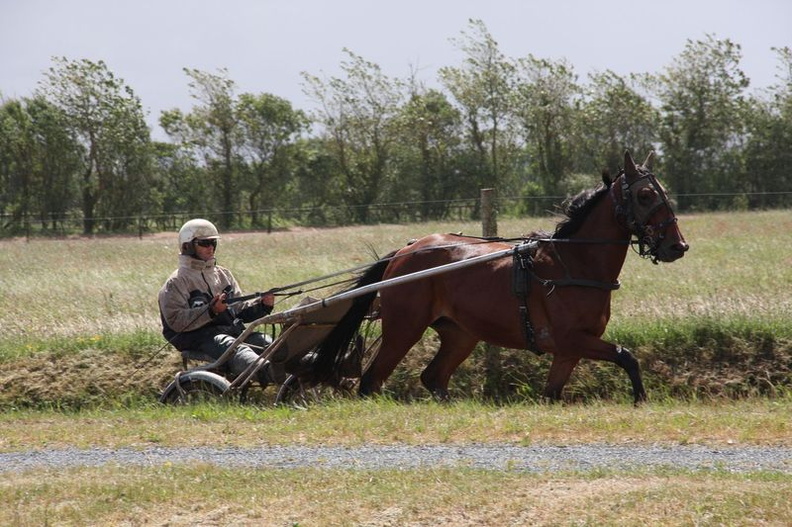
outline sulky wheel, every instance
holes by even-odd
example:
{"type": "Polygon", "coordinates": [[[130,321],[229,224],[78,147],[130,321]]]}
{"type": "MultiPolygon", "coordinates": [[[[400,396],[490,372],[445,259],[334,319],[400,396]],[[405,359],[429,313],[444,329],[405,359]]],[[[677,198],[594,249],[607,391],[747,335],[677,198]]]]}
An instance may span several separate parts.
{"type": "Polygon", "coordinates": [[[303,383],[297,375],[290,375],[279,388],[275,402],[279,404],[301,407],[306,407],[321,401],[340,396],[348,396],[355,393],[358,381],[378,352],[381,340],[380,322],[378,318],[368,318],[362,325],[357,335],[353,338],[349,348],[345,354],[347,365],[341,368],[340,373],[342,378],[339,387],[332,387],[320,384],[314,385],[303,383]]]}
{"type": "Polygon", "coordinates": [[[323,385],[310,385],[302,383],[297,375],[290,375],[280,387],[276,396],[275,404],[304,408],[321,401],[336,397],[339,393],[338,389],[323,385]]]}
{"type": "Polygon", "coordinates": [[[204,402],[217,402],[224,399],[224,395],[230,387],[230,382],[222,376],[207,371],[201,371],[182,374],[169,384],[162,393],[159,399],[161,403],[176,405],[192,404],[204,402]]]}

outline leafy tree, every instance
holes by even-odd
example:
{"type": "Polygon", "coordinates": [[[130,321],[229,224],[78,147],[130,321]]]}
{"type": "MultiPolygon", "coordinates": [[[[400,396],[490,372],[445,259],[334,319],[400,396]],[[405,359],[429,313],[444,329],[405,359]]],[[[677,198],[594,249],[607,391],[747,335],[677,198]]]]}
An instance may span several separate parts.
{"type": "Polygon", "coordinates": [[[769,89],[766,98],[754,98],[750,99],[751,111],[747,114],[748,138],[745,148],[745,169],[746,191],[757,194],[748,205],[765,207],[769,206],[789,205],[789,200],[783,201],[783,193],[792,189],[792,176],[789,169],[792,164],[792,152],[789,147],[792,143],[792,48],[774,48],[779,60],[779,83],[769,89]]]}
{"type": "Polygon", "coordinates": [[[219,196],[219,203],[208,202],[216,208],[213,212],[220,215],[220,226],[227,230],[235,223],[234,212],[238,210],[239,192],[239,182],[240,140],[239,119],[236,112],[235,82],[228,78],[227,71],[222,69],[216,74],[205,72],[195,69],[185,68],[184,72],[190,79],[189,84],[191,95],[198,103],[189,114],[183,114],[179,108],[163,112],[160,117],[160,124],[167,134],[183,146],[187,155],[194,155],[203,168],[210,181],[214,196],[219,196]]]}
{"type": "Polygon", "coordinates": [[[102,150],[105,159],[101,165],[109,167],[112,176],[108,179],[103,198],[98,204],[98,211],[104,219],[105,229],[115,231],[123,230],[134,223],[140,215],[156,212],[154,207],[155,201],[151,199],[154,188],[154,180],[152,176],[153,160],[149,129],[141,114],[137,115],[137,110],[124,106],[117,106],[114,110],[113,120],[105,129],[105,139],[112,142],[113,150],[102,150]]]}
{"type": "Polygon", "coordinates": [[[370,221],[370,205],[383,197],[383,191],[387,182],[394,145],[397,137],[393,124],[404,98],[403,82],[386,76],[377,65],[345,49],[348,59],[340,64],[346,78],[335,77],[326,79],[304,73],[306,94],[320,104],[315,117],[330,141],[325,143],[330,147],[344,181],[345,201],[356,221],[365,223],[370,221]]]}
{"type": "Polygon", "coordinates": [[[647,97],[640,92],[641,79],[635,76],[623,77],[611,71],[589,75],[590,82],[584,89],[586,97],[581,109],[580,120],[578,127],[582,150],[581,155],[576,164],[576,170],[582,172],[597,173],[599,168],[604,167],[612,168],[621,166],[624,156],[624,151],[628,150],[638,155],[645,155],[655,149],[654,144],[659,136],[660,116],[647,97]]]}
{"type": "Polygon", "coordinates": [[[180,143],[154,142],[152,146],[155,165],[156,187],[152,197],[165,219],[176,217],[175,223],[157,222],[161,230],[176,230],[184,220],[194,216],[208,216],[216,210],[212,205],[215,194],[206,177],[206,171],[198,165],[190,150],[180,143]]]}
{"type": "Polygon", "coordinates": [[[33,127],[32,120],[21,100],[12,100],[4,103],[0,108],[0,177],[2,177],[2,211],[9,213],[10,217],[4,221],[4,228],[12,230],[21,229],[30,216],[32,208],[32,198],[35,193],[33,178],[36,170],[36,156],[34,150],[33,127]]]}
{"type": "Polygon", "coordinates": [[[0,195],[0,210],[10,214],[3,228],[12,232],[26,229],[29,221],[38,220],[44,229],[56,229],[74,203],[74,178],[79,166],[78,147],[61,124],[61,113],[41,97],[31,99],[11,100],[0,106],[0,180],[3,191],[0,195]]]}
{"type": "Polygon", "coordinates": [[[414,93],[402,108],[397,121],[401,139],[397,153],[399,177],[394,180],[399,183],[392,193],[406,200],[419,200],[421,204],[420,214],[423,220],[444,218],[448,211],[449,201],[462,196],[467,188],[459,175],[463,171],[458,162],[461,127],[461,117],[459,113],[442,93],[436,90],[422,91],[414,87],[414,93]]]}
{"type": "MultiPolygon", "coordinates": [[[[79,145],[82,162],[81,190],[84,234],[93,234],[96,224],[96,214],[99,207],[106,213],[118,218],[118,212],[128,215],[141,206],[145,199],[138,199],[140,189],[145,188],[149,165],[149,132],[145,122],[140,100],[128,86],[111,72],[103,61],[94,62],[86,59],[72,61],[65,58],[54,58],[55,65],[49,69],[39,87],[38,93],[62,113],[64,127],[79,145]]],[[[124,224],[133,222],[131,216],[119,219],[124,224]]],[[[116,228],[122,226],[118,223],[109,227],[116,228]]]]}
{"type": "Polygon", "coordinates": [[[512,113],[512,96],[515,68],[513,62],[506,58],[482,21],[470,19],[469,25],[470,32],[463,32],[461,39],[455,42],[466,55],[464,67],[444,67],[439,70],[440,81],[458,104],[466,127],[465,138],[471,150],[472,168],[477,177],[476,182],[478,187],[498,188],[504,192],[516,155],[516,147],[510,120],[512,113]]]}
{"type": "Polygon", "coordinates": [[[189,216],[211,217],[217,212],[216,185],[210,178],[202,156],[192,139],[193,133],[187,122],[187,117],[180,109],[172,109],[161,112],[159,122],[161,127],[172,140],[168,143],[155,143],[154,147],[159,185],[161,204],[164,214],[169,214],[182,212],[189,216]]]}
{"type": "Polygon", "coordinates": [[[27,111],[31,118],[35,135],[33,139],[36,145],[38,162],[37,185],[35,194],[39,220],[44,229],[57,229],[58,225],[76,204],[78,195],[75,176],[79,174],[82,165],[79,146],[62,123],[63,117],[60,111],[39,96],[27,101],[27,111]]]}
{"type": "Polygon", "coordinates": [[[519,60],[517,66],[517,85],[515,91],[515,114],[520,123],[528,159],[529,172],[539,181],[544,192],[553,195],[558,194],[563,179],[573,171],[572,159],[576,143],[575,128],[577,108],[581,94],[573,68],[564,60],[554,62],[546,59],[540,59],[530,56],[519,60]]]}
{"type": "Polygon", "coordinates": [[[337,158],[333,153],[332,139],[326,138],[308,138],[297,142],[295,161],[296,165],[295,176],[290,183],[290,190],[287,194],[290,200],[291,209],[297,211],[295,218],[310,225],[342,224],[348,221],[347,216],[341,212],[343,204],[345,183],[337,158]]]}
{"type": "Polygon", "coordinates": [[[272,209],[282,198],[292,177],[295,166],[295,142],[309,126],[308,119],[302,111],[294,110],[287,100],[268,94],[253,95],[244,93],[239,99],[236,112],[239,120],[241,147],[241,154],[252,177],[248,182],[249,192],[248,196],[252,224],[260,225],[259,210],[264,209],[272,209]]]}
{"type": "Polygon", "coordinates": [[[731,191],[739,188],[740,181],[739,152],[745,135],[744,122],[746,108],[744,92],[750,82],[739,67],[741,56],[741,47],[728,39],[720,40],[708,34],[704,40],[688,41],[684,50],[657,80],[659,97],[663,119],[660,133],[666,180],[678,195],[679,209],[684,210],[693,206],[689,194],[731,191]]]}
{"type": "MultiPolygon", "coordinates": [[[[183,178],[187,177],[198,186],[190,191],[182,189],[181,196],[200,196],[204,203],[212,204],[212,196],[220,196],[219,202],[205,211],[220,215],[223,228],[241,224],[240,212],[243,202],[248,204],[253,225],[261,225],[260,210],[273,208],[293,177],[294,143],[308,128],[309,121],[302,111],[294,110],[287,100],[268,94],[247,94],[235,95],[235,83],[229,79],[225,70],[213,74],[191,69],[184,69],[189,77],[192,96],[199,102],[187,115],[176,109],[162,112],[159,123],[178,146],[178,151],[166,152],[169,167],[183,178]],[[210,183],[200,183],[203,178],[210,183]]],[[[198,210],[200,203],[192,203],[192,210],[198,210]]]]}

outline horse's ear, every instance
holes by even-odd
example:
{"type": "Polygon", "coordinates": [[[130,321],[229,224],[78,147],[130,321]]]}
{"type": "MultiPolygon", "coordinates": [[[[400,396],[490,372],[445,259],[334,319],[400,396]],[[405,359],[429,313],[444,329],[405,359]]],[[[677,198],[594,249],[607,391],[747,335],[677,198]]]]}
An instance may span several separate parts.
{"type": "Polygon", "coordinates": [[[605,186],[609,188],[611,186],[612,182],[610,171],[608,168],[606,168],[602,170],[602,181],[605,186]]]}
{"type": "Polygon", "coordinates": [[[654,151],[650,151],[642,165],[642,166],[648,170],[650,169],[650,164],[653,158],[654,151]]]}
{"type": "Polygon", "coordinates": [[[625,151],[624,166],[624,171],[626,176],[628,180],[635,178],[638,174],[638,171],[634,161],[629,151],[625,151]]]}

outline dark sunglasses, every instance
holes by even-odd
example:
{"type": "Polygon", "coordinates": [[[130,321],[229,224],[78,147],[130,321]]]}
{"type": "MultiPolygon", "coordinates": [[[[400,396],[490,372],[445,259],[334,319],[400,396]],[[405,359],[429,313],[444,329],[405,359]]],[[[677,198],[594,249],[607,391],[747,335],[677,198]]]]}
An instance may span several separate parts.
{"type": "Polygon", "coordinates": [[[205,240],[195,240],[194,243],[199,246],[204,247],[215,247],[216,249],[217,244],[217,240],[213,239],[209,239],[205,240]]]}

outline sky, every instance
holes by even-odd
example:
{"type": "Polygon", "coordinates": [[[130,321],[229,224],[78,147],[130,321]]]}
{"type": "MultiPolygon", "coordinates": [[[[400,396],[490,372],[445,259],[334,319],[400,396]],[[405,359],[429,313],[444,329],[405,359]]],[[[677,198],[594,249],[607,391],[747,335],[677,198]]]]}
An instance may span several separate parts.
{"type": "Polygon", "coordinates": [[[189,111],[193,104],[184,67],[215,73],[225,69],[240,93],[269,93],[288,99],[296,108],[310,110],[314,104],[303,92],[303,72],[322,77],[339,76],[345,48],[379,66],[387,77],[407,78],[413,73],[429,87],[438,87],[437,70],[444,66],[461,66],[465,56],[454,41],[470,30],[469,19],[481,19],[505,56],[514,59],[527,56],[568,61],[583,82],[588,74],[610,70],[618,74],[663,72],[684,49],[688,40],[703,40],[709,34],[742,45],[742,67],[756,90],[778,83],[779,62],[771,47],[792,46],[792,0],[389,0],[61,0],[0,0],[0,98],[31,97],[55,58],[101,60],[140,97],[155,138],[161,138],[157,123],[161,111],[176,108],[189,111]]]}

